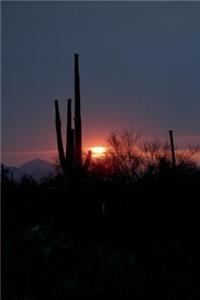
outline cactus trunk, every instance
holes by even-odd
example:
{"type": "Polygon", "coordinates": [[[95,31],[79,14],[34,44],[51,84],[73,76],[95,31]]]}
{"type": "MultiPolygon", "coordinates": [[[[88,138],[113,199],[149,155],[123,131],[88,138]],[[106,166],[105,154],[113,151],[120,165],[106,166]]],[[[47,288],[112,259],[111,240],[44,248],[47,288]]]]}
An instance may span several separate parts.
{"type": "Polygon", "coordinates": [[[75,124],[75,162],[77,165],[78,166],[82,166],[82,135],[81,120],[81,116],[80,97],[80,84],[79,71],[79,67],[78,54],[74,54],[74,67],[75,85],[74,84],[75,92],[75,120],[74,118],[75,124]]]}
{"type": "Polygon", "coordinates": [[[71,164],[73,163],[74,149],[74,130],[72,128],[72,121],[71,104],[71,99],[68,99],[67,108],[67,126],[66,149],[66,160],[71,164]]]}

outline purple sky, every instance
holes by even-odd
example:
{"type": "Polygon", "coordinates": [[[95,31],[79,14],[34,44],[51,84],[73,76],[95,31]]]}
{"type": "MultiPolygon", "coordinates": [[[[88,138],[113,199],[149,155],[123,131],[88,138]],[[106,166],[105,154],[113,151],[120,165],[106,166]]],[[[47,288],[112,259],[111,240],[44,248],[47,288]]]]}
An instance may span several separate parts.
{"type": "Polygon", "coordinates": [[[45,159],[50,159],[55,156],[56,144],[54,124],[54,99],[58,98],[61,103],[63,126],[65,130],[66,99],[73,96],[73,52],[80,53],[80,64],[83,131],[83,142],[85,147],[104,145],[107,137],[112,130],[126,128],[140,131],[144,137],[157,137],[168,138],[168,129],[174,129],[176,140],[180,147],[188,143],[196,143],[200,141],[200,26],[200,2],[54,2],[36,2],[2,2],[2,159],[5,164],[18,165],[27,160],[39,157],[45,159]]]}

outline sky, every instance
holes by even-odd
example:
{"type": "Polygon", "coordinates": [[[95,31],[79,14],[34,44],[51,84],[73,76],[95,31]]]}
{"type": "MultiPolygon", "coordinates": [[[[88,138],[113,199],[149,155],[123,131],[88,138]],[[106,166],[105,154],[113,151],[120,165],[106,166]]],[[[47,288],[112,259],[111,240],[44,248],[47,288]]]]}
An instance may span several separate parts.
{"type": "Polygon", "coordinates": [[[56,141],[54,115],[54,99],[59,99],[62,121],[63,136],[65,135],[66,117],[66,99],[74,97],[73,55],[79,52],[83,137],[84,148],[105,145],[107,138],[112,131],[126,129],[140,132],[144,138],[168,138],[168,130],[173,128],[176,141],[181,147],[187,144],[200,142],[200,2],[40,2],[15,2],[1,2],[2,23],[1,50],[2,91],[1,95],[2,129],[2,162],[8,165],[19,165],[26,161],[37,157],[50,160],[56,157],[56,141]]]}

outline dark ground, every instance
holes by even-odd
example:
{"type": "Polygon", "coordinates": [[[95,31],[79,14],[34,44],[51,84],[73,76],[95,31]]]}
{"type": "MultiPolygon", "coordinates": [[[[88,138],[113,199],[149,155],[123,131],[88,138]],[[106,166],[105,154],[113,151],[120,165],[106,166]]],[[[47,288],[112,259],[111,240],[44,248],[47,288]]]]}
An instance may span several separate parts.
{"type": "Polygon", "coordinates": [[[103,178],[90,174],[85,177],[82,182],[70,182],[59,176],[53,179],[48,179],[39,184],[30,178],[23,178],[20,183],[14,183],[7,178],[2,179],[2,230],[3,236],[2,277],[3,299],[10,300],[31,300],[50,299],[54,300],[73,299],[114,299],[118,297],[122,299],[200,299],[200,260],[199,231],[200,225],[199,212],[200,190],[200,171],[197,167],[178,169],[175,173],[167,169],[153,176],[146,173],[140,178],[133,182],[117,176],[103,178]]]}

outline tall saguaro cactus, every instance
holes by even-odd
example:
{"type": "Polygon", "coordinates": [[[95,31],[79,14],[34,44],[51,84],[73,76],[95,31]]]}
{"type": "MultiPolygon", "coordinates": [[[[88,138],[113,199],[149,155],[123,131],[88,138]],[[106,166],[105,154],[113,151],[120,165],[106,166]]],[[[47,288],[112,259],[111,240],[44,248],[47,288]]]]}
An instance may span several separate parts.
{"type": "Polygon", "coordinates": [[[79,67],[79,58],[78,54],[74,54],[74,79],[75,99],[75,120],[74,118],[75,124],[75,161],[77,165],[81,166],[82,164],[82,136],[81,119],[81,115],[80,96],[80,86],[79,67]]]}
{"type": "Polygon", "coordinates": [[[65,174],[69,174],[73,169],[79,170],[83,169],[87,169],[90,163],[91,159],[91,151],[89,151],[86,159],[84,165],[82,163],[82,139],[81,116],[80,93],[79,63],[78,60],[78,54],[74,54],[74,78],[75,82],[74,86],[75,90],[75,105],[74,130],[72,127],[72,118],[71,103],[71,99],[68,99],[67,106],[67,125],[66,148],[66,152],[64,152],[61,129],[61,122],[60,117],[58,100],[55,100],[55,117],[57,140],[57,144],[60,163],[63,170],[65,174]]]}

